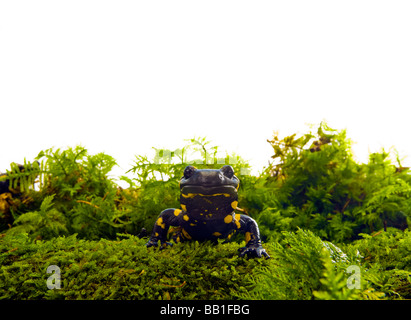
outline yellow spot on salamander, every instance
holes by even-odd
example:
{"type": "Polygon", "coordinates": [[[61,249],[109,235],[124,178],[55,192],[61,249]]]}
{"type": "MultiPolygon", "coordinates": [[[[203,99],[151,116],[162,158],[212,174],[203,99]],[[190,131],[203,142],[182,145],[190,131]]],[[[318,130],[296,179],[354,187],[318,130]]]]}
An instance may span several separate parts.
{"type": "Polygon", "coordinates": [[[251,239],[251,233],[250,232],[246,232],[245,235],[245,240],[247,244],[251,239]]]}
{"type": "Polygon", "coordinates": [[[197,196],[206,197],[219,196],[223,195],[225,197],[230,197],[231,195],[227,193],[220,193],[212,194],[208,195],[199,193],[192,193],[182,194],[184,193],[180,194],[185,198],[193,198],[197,196]]]}
{"type": "Polygon", "coordinates": [[[239,214],[235,214],[235,216],[234,221],[237,227],[237,229],[240,229],[241,227],[240,221],[241,215],[239,214]]]}
{"type": "Polygon", "coordinates": [[[218,237],[222,235],[222,234],[218,232],[215,232],[211,235],[218,237]]]}
{"type": "Polygon", "coordinates": [[[163,223],[163,220],[161,216],[159,219],[158,217],[157,224],[157,225],[161,227],[163,229],[165,229],[165,223],[163,223]]]}
{"type": "Polygon", "coordinates": [[[155,236],[158,237],[160,235],[156,232],[155,231],[155,236]]]}
{"type": "Polygon", "coordinates": [[[175,209],[174,211],[174,215],[177,216],[183,211],[179,209],[175,209]]]}
{"type": "Polygon", "coordinates": [[[189,221],[189,219],[188,215],[184,215],[183,218],[185,221],[189,221]]]}
{"type": "Polygon", "coordinates": [[[187,205],[181,204],[181,208],[185,211],[187,211],[186,206],[187,205]]]}
{"type": "Polygon", "coordinates": [[[196,224],[192,223],[190,223],[190,226],[196,226],[196,224]]]}
{"type": "Polygon", "coordinates": [[[233,220],[233,216],[232,215],[228,215],[224,218],[224,222],[227,224],[231,223],[233,220]]]}
{"type": "Polygon", "coordinates": [[[188,240],[192,239],[192,238],[185,229],[182,229],[183,236],[187,239],[190,239],[188,240]]]}
{"type": "Polygon", "coordinates": [[[231,207],[234,209],[236,209],[238,205],[238,201],[234,201],[231,203],[231,207]]]}

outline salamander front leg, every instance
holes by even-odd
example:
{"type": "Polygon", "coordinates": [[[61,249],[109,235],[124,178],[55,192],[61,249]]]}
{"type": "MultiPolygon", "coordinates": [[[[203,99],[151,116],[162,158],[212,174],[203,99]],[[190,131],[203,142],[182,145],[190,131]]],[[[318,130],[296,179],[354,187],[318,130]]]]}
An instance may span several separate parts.
{"type": "Polygon", "coordinates": [[[247,215],[236,215],[236,219],[239,216],[240,228],[238,230],[245,233],[245,237],[246,245],[245,247],[239,249],[239,256],[243,258],[246,254],[250,258],[259,257],[257,258],[265,257],[266,259],[271,258],[263,247],[262,248],[259,230],[258,226],[255,220],[248,216],[247,215]]]}
{"type": "Polygon", "coordinates": [[[172,246],[172,242],[167,242],[167,236],[168,230],[170,226],[179,226],[180,222],[179,213],[182,211],[178,209],[166,209],[161,212],[154,225],[153,231],[149,240],[146,244],[147,247],[158,246],[158,241],[160,241],[162,249],[167,246],[172,246]]]}

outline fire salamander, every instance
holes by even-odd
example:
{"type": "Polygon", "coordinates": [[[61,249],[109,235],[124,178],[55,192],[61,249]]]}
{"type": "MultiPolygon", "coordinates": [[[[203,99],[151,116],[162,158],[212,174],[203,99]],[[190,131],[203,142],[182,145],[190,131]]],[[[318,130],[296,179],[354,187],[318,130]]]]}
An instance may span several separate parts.
{"type": "Polygon", "coordinates": [[[234,174],[233,168],[229,165],[225,165],[220,169],[198,169],[193,166],[187,166],[180,181],[180,199],[181,209],[165,209],[159,216],[156,221],[150,238],[146,245],[147,247],[158,246],[159,240],[162,248],[173,244],[166,241],[169,227],[177,227],[172,239],[177,243],[189,240],[203,241],[210,240],[217,243],[217,239],[230,239],[235,232],[239,231],[245,234],[246,246],[239,249],[239,257],[262,257],[269,258],[268,254],[262,246],[258,226],[255,220],[245,214],[238,214],[234,212],[238,203],[238,190],[240,181],[234,174]]]}

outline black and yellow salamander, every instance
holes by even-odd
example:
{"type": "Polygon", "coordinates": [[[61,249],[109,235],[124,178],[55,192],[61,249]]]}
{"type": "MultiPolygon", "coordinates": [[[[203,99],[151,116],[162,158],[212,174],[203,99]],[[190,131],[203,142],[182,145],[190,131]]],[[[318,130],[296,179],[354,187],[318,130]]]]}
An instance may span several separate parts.
{"type": "Polygon", "coordinates": [[[165,209],[159,216],[156,221],[150,238],[146,245],[147,247],[158,246],[159,240],[162,247],[173,244],[167,241],[167,235],[169,227],[177,227],[173,237],[174,242],[181,242],[189,240],[205,241],[210,240],[215,242],[219,239],[228,239],[237,231],[245,234],[246,246],[239,249],[239,257],[262,257],[269,258],[268,254],[262,246],[258,226],[255,220],[246,215],[235,213],[238,202],[238,196],[237,192],[240,182],[234,174],[233,168],[229,165],[225,165],[220,169],[199,169],[190,165],[185,168],[183,176],[180,181],[180,199],[181,209],[165,209]]]}

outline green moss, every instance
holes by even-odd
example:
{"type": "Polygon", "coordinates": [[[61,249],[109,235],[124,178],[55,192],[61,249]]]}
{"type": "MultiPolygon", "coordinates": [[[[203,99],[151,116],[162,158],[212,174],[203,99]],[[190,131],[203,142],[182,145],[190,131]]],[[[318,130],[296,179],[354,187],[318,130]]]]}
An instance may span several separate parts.
{"type": "Polygon", "coordinates": [[[80,240],[76,236],[62,237],[47,241],[31,241],[27,236],[21,235],[17,237],[6,236],[1,241],[0,297],[8,299],[53,299],[57,298],[72,299],[229,299],[238,298],[239,294],[249,289],[252,284],[250,275],[255,267],[266,262],[258,260],[246,260],[237,257],[238,244],[187,243],[175,245],[164,250],[154,249],[147,249],[144,245],[146,241],[133,236],[115,241],[106,240],[94,241],[80,240]],[[57,265],[61,271],[61,289],[48,290],[46,283],[50,275],[46,271],[49,265],[57,265]]]}
{"type": "Polygon", "coordinates": [[[268,260],[238,258],[237,251],[244,243],[221,243],[217,244],[192,242],[180,243],[162,250],[144,247],[147,240],[128,235],[121,235],[115,240],[102,239],[98,241],[79,239],[74,235],[43,241],[33,241],[25,234],[4,236],[0,240],[0,299],[181,299],[209,300],[254,299],[392,299],[411,298],[411,268],[409,262],[409,244],[411,237],[409,232],[391,231],[373,237],[369,236],[352,244],[338,247],[332,243],[324,241],[310,231],[301,229],[296,232],[285,232],[279,241],[263,244],[272,258],[268,260]],[[47,288],[47,281],[51,274],[46,271],[50,265],[59,266],[61,273],[61,289],[51,289],[47,288]],[[349,266],[356,266],[361,271],[360,288],[349,289],[347,285],[350,275],[347,271],[349,266]]]}

